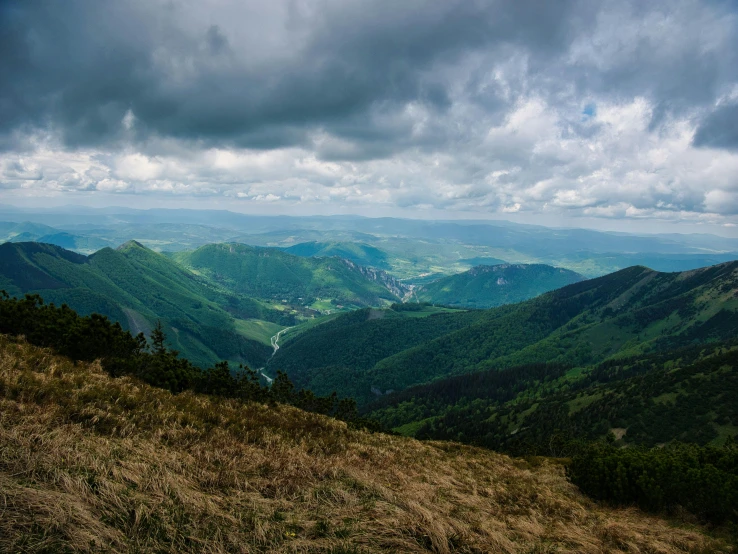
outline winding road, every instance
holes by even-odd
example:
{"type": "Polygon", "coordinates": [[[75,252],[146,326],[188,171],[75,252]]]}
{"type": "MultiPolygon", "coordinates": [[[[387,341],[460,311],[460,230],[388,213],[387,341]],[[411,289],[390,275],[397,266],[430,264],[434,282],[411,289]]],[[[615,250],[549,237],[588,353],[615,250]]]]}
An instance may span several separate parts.
{"type": "MultiPolygon", "coordinates": [[[[274,351],[267,362],[268,363],[280,348],[278,343],[280,339],[282,334],[294,327],[288,327],[281,330],[275,335],[271,337],[270,341],[274,351]]],[[[260,375],[264,377],[268,384],[272,383],[273,379],[263,373],[264,367],[257,369],[257,371],[260,375]]]]}
{"type": "Polygon", "coordinates": [[[280,348],[278,344],[278,342],[282,334],[289,330],[293,328],[294,327],[288,327],[286,328],[281,330],[275,335],[271,337],[271,344],[273,348],[274,349],[271,357],[270,358],[274,356],[279,349],[280,348]]]}

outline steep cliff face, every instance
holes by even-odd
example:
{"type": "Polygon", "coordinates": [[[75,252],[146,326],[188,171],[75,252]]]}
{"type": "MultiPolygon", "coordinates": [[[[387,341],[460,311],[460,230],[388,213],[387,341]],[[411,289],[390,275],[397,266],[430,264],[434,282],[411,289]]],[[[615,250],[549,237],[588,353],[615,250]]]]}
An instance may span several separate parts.
{"type": "Polygon", "coordinates": [[[402,299],[410,292],[411,287],[386,272],[386,271],[372,267],[361,266],[347,259],[341,259],[345,264],[352,269],[359,272],[366,278],[383,286],[398,298],[402,299]]]}

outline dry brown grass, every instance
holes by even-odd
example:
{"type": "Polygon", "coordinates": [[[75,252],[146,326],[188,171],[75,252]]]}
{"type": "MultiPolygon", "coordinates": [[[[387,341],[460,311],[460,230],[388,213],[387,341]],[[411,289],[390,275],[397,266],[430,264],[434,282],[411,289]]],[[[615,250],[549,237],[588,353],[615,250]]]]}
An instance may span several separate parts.
{"type": "Polygon", "coordinates": [[[727,552],[729,548],[702,534],[698,528],[685,529],[634,510],[612,510],[592,504],[565,480],[559,465],[544,462],[536,467],[491,452],[450,443],[423,443],[405,438],[349,430],[343,423],[290,408],[224,401],[187,393],[175,396],[128,378],[111,379],[95,364],[78,364],[0,335],[0,552],[331,552],[335,554],[355,552],[638,552],[642,553],[727,552]]]}

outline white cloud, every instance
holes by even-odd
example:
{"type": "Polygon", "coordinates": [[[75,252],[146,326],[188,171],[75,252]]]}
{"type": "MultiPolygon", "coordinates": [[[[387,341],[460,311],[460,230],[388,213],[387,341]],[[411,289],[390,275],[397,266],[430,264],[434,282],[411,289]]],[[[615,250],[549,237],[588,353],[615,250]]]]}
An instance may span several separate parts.
{"type": "MultiPolygon", "coordinates": [[[[704,114],[737,98],[738,73],[731,61],[738,39],[735,13],[695,0],[645,6],[635,2],[602,2],[561,11],[568,19],[540,22],[532,16],[509,29],[495,26],[496,14],[429,3],[423,12],[391,4],[392,10],[371,10],[362,3],[324,1],[319,4],[286,2],[215,2],[167,4],[166,33],[151,33],[148,24],[120,26],[141,33],[134,45],[126,32],[109,38],[155,77],[120,91],[96,74],[105,102],[72,87],[67,79],[48,87],[70,87],[64,100],[79,102],[60,115],[49,108],[13,130],[12,144],[0,154],[0,185],[6,195],[138,196],[145,205],[173,198],[196,198],[199,203],[227,201],[235,208],[332,206],[382,215],[392,205],[407,210],[532,217],[543,214],[582,218],[738,223],[738,152],[693,146],[693,139],[704,114]]],[[[165,3],[133,3],[135,14],[161,14],[165,3]]]]}

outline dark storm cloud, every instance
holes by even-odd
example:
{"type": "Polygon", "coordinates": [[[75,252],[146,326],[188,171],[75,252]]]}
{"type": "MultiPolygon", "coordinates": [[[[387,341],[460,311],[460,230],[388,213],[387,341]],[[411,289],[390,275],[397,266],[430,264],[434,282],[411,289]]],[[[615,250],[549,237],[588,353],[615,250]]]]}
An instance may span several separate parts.
{"type": "Polygon", "coordinates": [[[697,146],[719,148],[723,148],[731,150],[738,150],[738,102],[732,102],[718,107],[703,120],[698,127],[694,137],[694,144],[697,146]]]}
{"type": "MultiPolygon", "coordinates": [[[[403,129],[362,129],[377,125],[376,114],[400,110],[407,101],[416,101],[435,111],[444,111],[451,103],[442,75],[433,74],[471,50],[514,44],[545,58],[564,51],[575,35],[575,26],[590,13],[589,3],[489,2],[318,2],[309,13],[292,8],[280,45],[285,51],[272,56],[238,44],[237,28],[228,29],[229,10],[221,11],[218,22],[200,21],[186,10],[187,5],[153,2],[110,3],[93,0],[71,0],[61,3],[6,1],[2,8],[0,55],[0,113],[5,134],[19,129],[50,128],[59,133],[68,146],[99,146],[127,139],[144,140],[151,134],[223,144],[270,148],[278,145],[305,144],[304,128],[321,126],[358,142],[379,134],[386,143],[403,129]],[[135,124],[128,134],[121,122],[129,110],[135,115],[135,124]],[[263,63],[252,63],[253,58],[263,58],[263,63]]],[[[242,10],[231,15],[239,19],[249,15],[242,10]]]]}
{"type": "Polygon", "coordinates": [[[23,197],[72,192],[141,194],[142,198],[168,198],[177,194],[239,201],[374,206],[380,214],[389,205],[462,211],[576,214],[588,217],[722,221],[734,213],[738,168],[738,18],[735,3],[704,0],[555,0],[271,0],[64,0],[0,0],[0,186],[23,197]]]}
{"type": "MultiPolygon", "coordinates": [[[[462,100],[479,104],[490,116],[508,109],[517,95],[531,92],[557,99],[573,86],[580,95],[649,96],[659,108],[653,114],[656,124],[667,114],[713,103],[722,86],[738,75],[738,32],[727,37],[719,49],[699,44],[706,21],[697,3],[676,3],[670,17],[686,26],[675,38],[676,29],[660,25],[663,9],[655,3],[601,3],[577,1],[404,1],[286,3],[232,3],[210,10],[209,5],[152,1],[106,2],[79,0],[52,3],[12,0],[0,6],[0,116],[6,147],[8,134],[48,128],[59,134],[67,146],[112,146],[123,141],[144,142],[152,135],[199,141],[206,145],[232,145],[257,148],[308,144],[306,132],[319,127],[359,145],[354,152],[358,159],[387,154],[410,145],[431,146],[449,141],[448,130],[438,127],[415,144],[404,126],[386,124],[388,113],[399,113],[408,102],[416,102],[439,116],[453,104],[447,72],[472,52],[483,52],[487,59],[484,69],[516,53],[524,58],[527,70],[506,97],[495,87],[475,88],[475,74],[468,74],[462,100]],[[243,34],[259,34],[259,19],[278,21],[264,30],[264,42],[243,40],[243,34]],[[130,110],[136,123],[128,130],[120,123],[130,110]]],[[[728,9],[719,3],[710,15],[729,31],[735,24],[728,9]]]]}

